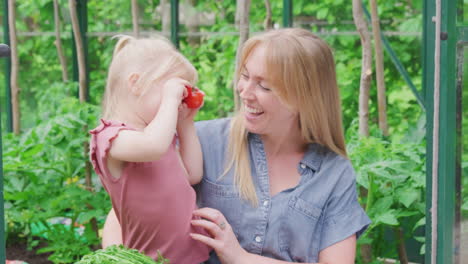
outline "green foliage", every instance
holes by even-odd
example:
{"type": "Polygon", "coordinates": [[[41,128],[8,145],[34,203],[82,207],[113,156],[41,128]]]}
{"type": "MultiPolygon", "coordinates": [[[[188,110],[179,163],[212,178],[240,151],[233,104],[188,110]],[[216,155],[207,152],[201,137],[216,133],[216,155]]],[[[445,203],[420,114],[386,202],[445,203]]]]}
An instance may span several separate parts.
{"type": "Polygon", "coordinates": [[[48,244],[38,252],[52,252],[50,259],[55,263],[71,263],[84,254],[90,252],[90,246],[99,244],[99,239],[97,235],[92,229],[92,218],[97,219],[102,223],[105,215],[110,208],[110,202],[105,192],[101,189],[91,192],[84,187],[84,171],[85,162],[88,158],[84,150],[84,143],[88,141],[86,126],[95,122],[97,118],[98,110],[96,106],[79,103],[76,99],[69,97],[57,102],[51,101],[50,107],[55,106],[55,116],[48,115],[46,111],[42,112],[45,116],[38,125],[19,136],[8,134],[4,141],[4,186],[5,212],[8,240],[17,237],[27,237],[30,247],[38,245],[39,241],[46,239],[48,244]],[[49,221],[57,217],[66,217],[71,220],[69,227],[49,221]],[[82,234],[77,233],[76,226],[81,226],[85,229],[82,234]]]}
{"type": "Polygon", "coordinates": [[[356,170],[358,187],[361,193],[366,192],[367,196],[361,196],[360,201],[365,208],[368,215],[372,219],[372,223],[360,243],[372,244],[374,256],[397,257],[397,247],[389,248],[388,245],[376,242],[385,240],[385,230],[399,228],[404,228],[405,239],[414,238],[416,230],[425,218],[425,147],[421,139],[410,142],[400,143],[383,138],[376,133],[369,138],[358,137],[355,132],[350,133],[348,142],[348,149],[350,153],[350,157],[356,170]]]}
{"type": "MultiPolygon", "coordinates": [[[[462,213],[462,219],[464,220],[468,219],[468,177],[465,176],[468,175],[468,135],[468,116],[468,111],[464,110],[462,114],[462,121],[461,134],[463,135],[461,140],[462,150],[461,148],[462,156],[462,165],[461,163],[462,171],[461,173],[462,177],[461,181],[462,187],[462,207],[461,205],[462,213]]],[[[462,90],[466,90],[466,87],[468,87],[468,67],[465,65],[468,65],[468,46],[465,46],[464,49],[463,76],[462,90]]],[[[468,105],[468,93],[462,91],[462,105],[464,106],[468,105]]],[[[468,22],[467,16],[465,14],[465,22],[468,22]]],[[[465,8],[465,12],[467,12],[468,8],[465,8]]]]}
{"type": "Polygon", "coordinates": [[[184,43],[181,44],[181,50],[193,64],[198,71],[199,75],[199,86],[206,94],[204,105],[197,116],[197,120],[204,120],[227,116],[234,109],[233,92],[233,85],[234,61],[237,43],[236,37],[225,37],[223,38],[211,38],[204,41],[203,45],[193,47],[189,46],[184,43]]]}

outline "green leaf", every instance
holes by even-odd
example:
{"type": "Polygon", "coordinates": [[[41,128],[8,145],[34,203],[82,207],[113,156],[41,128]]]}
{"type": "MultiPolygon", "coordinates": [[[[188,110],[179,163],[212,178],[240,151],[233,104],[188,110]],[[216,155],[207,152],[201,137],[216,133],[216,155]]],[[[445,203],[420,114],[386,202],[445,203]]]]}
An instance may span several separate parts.
{"type": "Polygon", "coordinates": [[[326,19],[328,14],[328,10],[329,12],[328,8],[322,8],[318,10],[317,13],[317,18],[320,19],[326,19]]]}
{"type": "Polygon", "coordinates": [[[423,217],[419,220],[418,221],[414,226],[412,231],[415,232],[416,229],[420,227],[425,225],[426,221],[426,217],[425,216],[423,217]]]}
{"type": "Polygon", "coordinates": [[[401,203],[407,208],[408,208],[420,197],[420,193],[419,189],[415,189],[410,186],[408,187],[402,188],[397,190],[396,192],[396,196],[397,200],[401,203]]]}
{"type": "Polygon", "coordinates": [[[34,156],[42,151],[43,151],[44,145],[42,144],[37,144],[33,146],[25,151],[24,152],[23,154],[25,158],[31,157],[34,156]]]}
{"type": "Polygon", "coordinates": [[[20,201],[26,200],[30,197],[27,192],[5,192],[4,196],[5,200],[10,200],[15,201],[13,200],[20,201]]]}
{"type": "Polygon", "coordinates": [[[377,200],[374,204],[371,209],[371,211],[376,213],[377,214],[383,212],[385,212],[389,210],[393,203],[393,197],[389,196],[387,196],[377,200]]]}
{"type": "Polygon", "coordinates": [[[423,243],[425,242],[425,236],[414,236],[413,238],[417,241],[423,243]]]}
{"type": "Polygon", "coordinates": [[[464,199],[465,201],[463,203],[461,208],[463,209],[461,210],[468,212],[468,199],[464,199]]]}
{"type": "Polygon", "coordinates": [[[377,223],[381,223],[392,226],[398,226],[399,224],[399,222],[396,217],[394,213],[396,212],[393,209],[388,211],[382,213],[382,214],[376,216],[373,220],[377,223]]]}
{"type": "Polygon", "coordinates": [[[23,191],[26,185],[26,183],[25,178],[20,175],[15,176],[17,177],[11,177],[9,180],[9,188],[11,185],[11,187],[14,191],[19,192],[23,191]]]}
{"type": "Polygon", "coordinates": [[[400,31],[405,32],[421,32],[422,28],[422,22],[421,15],[418,15],[412,18],[409,18],[402,23],[399,28],[400,31]]]}
{"type": "Polygon", "coordinates": [[[398,215],[397,213],[397,218],[406,217],[407,217],[420,214],[420,212],[418,211],[409,211],[399,210],[398,215]]]}
{"type": "Polygon", "coordinates": [[[93,218],[98,218],[105,214],[104,213],[102,210],[89,210],[91,211],[86,211],[81,213],[78,217],[77,222],[82,224],[88,222],[93,218]]]}
{"type": "Polygon", "coordinates": [[[369,182],[368,173],[366,171],[362,171],[362,172],[357,173],[356,179],[357,183],[367,189],[369,189],[369,182]]]}

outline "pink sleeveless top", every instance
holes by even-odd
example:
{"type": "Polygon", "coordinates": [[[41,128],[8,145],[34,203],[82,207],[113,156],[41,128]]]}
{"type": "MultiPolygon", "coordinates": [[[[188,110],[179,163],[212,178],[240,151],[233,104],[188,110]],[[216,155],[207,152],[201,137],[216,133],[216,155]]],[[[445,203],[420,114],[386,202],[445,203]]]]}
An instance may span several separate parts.
{"type": "Polygon", "coordinates": [[[196,206],[196,195],[189,183],[175,148],[175,139],[167,151],[159,160],[152,162],[129,162],[125,164],[121,176],[117,179],[112,177],[107,167],[106,159],[113,140],[118,136],[119,131],[126,129],[134,130],[124,124],[111,121],[101,120],[101,124],[96,128],[90,131],[91,135],[90,153],[92,164],[104,187],[110,196],[114,210],[122,228],[123,242],[125,246],[136,249],[155,259],[157,258],[158,251],[173,264],[183,264],[200,263],[208,259],[210,248],[190,237],[188,233],[206,233],[203,229],[191,226],[190,221],[194,218],[192,213],[196,206]]]}

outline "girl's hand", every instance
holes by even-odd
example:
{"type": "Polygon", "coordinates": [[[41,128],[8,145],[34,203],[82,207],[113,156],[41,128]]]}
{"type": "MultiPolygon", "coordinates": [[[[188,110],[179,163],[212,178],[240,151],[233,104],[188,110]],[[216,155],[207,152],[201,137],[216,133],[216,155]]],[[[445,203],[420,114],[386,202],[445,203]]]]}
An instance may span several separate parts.
{"type": "Polygon", "coordinates": [[[178,123],[182,123],[186,121],[193,122],[194,118],[197,113],[199,109],[200,108],[190,108],[186,105],[187,104],[182,102],[179,108],[178,123]]]}
{"type": "Polygon", "coordinates": [[[211,247],[215,250],[217,255],[223,264],[229,264],[246,263],[244,260],[248,257],[248,253],[241,247],[230,225],[227,221],[222,213],[215,209],[209,208],[201,208],[193,212],[194,215],[203,218],[199,220],[191,220],[192,225],[202,227],[210,233],[212,237],[208,237],[200,234],[190,233],[191,237],[211,247]]]}
{"type": "Polygon", "coordinates": [[[166,81],[163,86],[163,90],[162,92],[163,96],[163,100],[173,99],[180,104],[182,100],[186,97],[188,93],[187,92],[185,86],[190,84],[189,82],[183,79],[176,77],[177,78],[172,78],[166,81]]]}
{"type": "MultiPolygon", "coordinates": [[[[200,106],[196,108],[194,108],[188,107],[187,102],[186,104],[183,100],[179,107],[177,127],[178,134],[179,133],[186,127],[194,124],[194,118],[200,108],[203,107],[203,101],[202,101],[200,106]]],[[[199,93],[201,93],[204,95],[203,91],[199,90],[199,93]]],[[[185,93],[184,95],[184,99],[186,97],[185,93]]]]}

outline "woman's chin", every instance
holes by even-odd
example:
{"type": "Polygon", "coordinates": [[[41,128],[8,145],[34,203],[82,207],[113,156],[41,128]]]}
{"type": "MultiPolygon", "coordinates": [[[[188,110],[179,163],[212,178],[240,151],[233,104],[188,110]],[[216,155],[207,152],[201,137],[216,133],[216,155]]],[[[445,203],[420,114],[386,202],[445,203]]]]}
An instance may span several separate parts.
{"type": "Polygon", "coordinates": [[[262,128],[261,130],[261,126],[258,124],[253,123],[248,121],[249,120],[245,120],[245,127],[248,132],[257,134],[261,134],[262,128]]]}
{"type": "Polygon", "coordinates": [[[260,132],[262,131],[265,125],[265,113],[257,114],[247,112],[243,112],[244,123],[247,130],[248,131],[252,133],[261,134],[260,132]]]}

